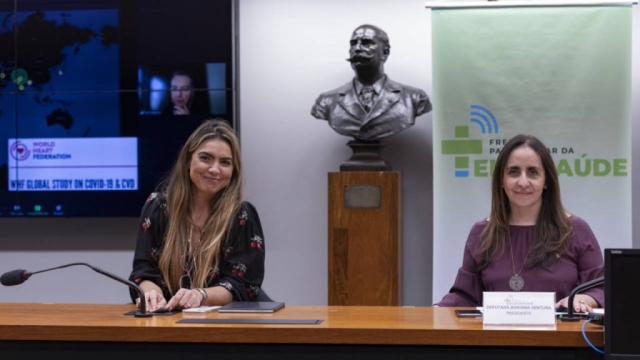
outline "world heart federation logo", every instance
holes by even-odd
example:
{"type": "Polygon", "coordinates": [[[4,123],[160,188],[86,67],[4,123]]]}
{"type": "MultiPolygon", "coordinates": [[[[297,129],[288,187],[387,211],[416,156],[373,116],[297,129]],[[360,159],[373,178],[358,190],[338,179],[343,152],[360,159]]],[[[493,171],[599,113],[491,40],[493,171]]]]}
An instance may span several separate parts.
{"type": "Polygon", "coordinates": [[[30,152],[27,146],[19,141],[16,141],[11,145],[10,150],[10,154],[13,159],[20,161],[26,160],[29,156],[30,152]]]}

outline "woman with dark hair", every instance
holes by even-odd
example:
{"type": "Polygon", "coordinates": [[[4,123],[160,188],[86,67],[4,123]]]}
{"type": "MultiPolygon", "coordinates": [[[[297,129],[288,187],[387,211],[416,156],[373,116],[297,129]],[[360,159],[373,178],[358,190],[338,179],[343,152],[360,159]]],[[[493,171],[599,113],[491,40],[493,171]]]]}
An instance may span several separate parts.
{"type": "Polygon", "coordinates": [[[170,85],[170,91],[172,107],[171,110],[173,115],[191,115],[191,108],[194,96],[194,89],[193,78],[189,73],[182,71],[177,71],[172,74],[170,85]]]}
{"type": "MultiPolygon", "coordinates": [[[[492,180],[492,200],[490,217],[474,224],[467,239],[462,266],[459,270],[454,285],[449,292],[436,306],[481,306],[483,291],[534,291],[555,292],[557,301],[556,307],[567,306],[568,296],[574,287],[604,275],[603,257],[597,240],[589,226],[584,220],[566,211],[561,203],[560,188],[556,167],[546,146],[535,137],[526,135],[518,135],[510,140],[504,147],[497,158],[492,180]]],[[[596,287],[575,296],[573,305],[575,310],[584,312],[604,305],[603,287],[596,287]]]]}
{"type": "Polygon", "coordinates": [[[199,126],[189,137],[167,179],[156,193],[152,193],[143,207],[130,280],[138,283],[145,293],[147,309],[153,311],[162,307],[170,309],[190,308],[205,305],[221,305],[234,301],[255,300],[260,291],[264,273],[265,244],[260,221],[256,210],[250,203],[242,201],[242,171],[239,142],[232,128],[223,120],[208,120],[199,126]]]}

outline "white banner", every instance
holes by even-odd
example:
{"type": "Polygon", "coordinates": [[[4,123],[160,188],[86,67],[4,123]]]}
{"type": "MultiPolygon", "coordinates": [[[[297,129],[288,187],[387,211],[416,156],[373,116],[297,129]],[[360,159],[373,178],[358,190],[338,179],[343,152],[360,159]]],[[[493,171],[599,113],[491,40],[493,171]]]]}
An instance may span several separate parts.
{"type": "Polygon", "coordinates": [[[432,10],[433,39],[434,203],[433,299],[436,303],[449,291],[462,261],[464,245],[473,223],[489,216],[491,199],[491,174],[497,154],[508,139],[520,133],[537,136],[551,151],[559,173],[563,203],[568,211],[586,220],[594,231],[602,247],[631,247],[631,6],[597,6],[587,7],[498,8],[432,10]]]}

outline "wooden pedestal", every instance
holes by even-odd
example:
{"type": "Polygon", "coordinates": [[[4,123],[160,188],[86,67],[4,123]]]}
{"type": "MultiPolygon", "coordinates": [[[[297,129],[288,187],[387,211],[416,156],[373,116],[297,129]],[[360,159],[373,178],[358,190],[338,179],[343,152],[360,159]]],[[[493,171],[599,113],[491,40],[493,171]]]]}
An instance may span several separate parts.
{"type": "Polygon", "coordinates": [[[401,304],[401,261],[402,257],[401,230],[401,174],[397,172],[368,172],[337,172],[329,173],[329,215],[329,247],[328,252],[329,266],[329,305],[384,305],[397,306],[401,304]]]}

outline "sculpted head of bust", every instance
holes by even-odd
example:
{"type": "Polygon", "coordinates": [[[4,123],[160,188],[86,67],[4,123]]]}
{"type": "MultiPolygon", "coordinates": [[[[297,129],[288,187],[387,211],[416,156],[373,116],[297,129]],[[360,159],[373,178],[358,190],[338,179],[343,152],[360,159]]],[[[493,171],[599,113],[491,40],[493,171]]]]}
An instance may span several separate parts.
{"type": "Polygon", "coordinates": [[[356,77],[362,84],[371,85],[384,76],[384,65],[390,53],[390,47],[388,35],[381,29],[372,25],[362,25],[353,31],[350,41],[349,58],[347,59],[351,64],[352,69],[356,72],[356,77]]]}

